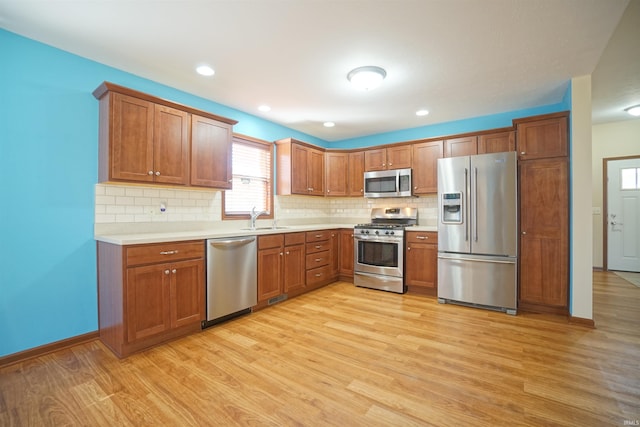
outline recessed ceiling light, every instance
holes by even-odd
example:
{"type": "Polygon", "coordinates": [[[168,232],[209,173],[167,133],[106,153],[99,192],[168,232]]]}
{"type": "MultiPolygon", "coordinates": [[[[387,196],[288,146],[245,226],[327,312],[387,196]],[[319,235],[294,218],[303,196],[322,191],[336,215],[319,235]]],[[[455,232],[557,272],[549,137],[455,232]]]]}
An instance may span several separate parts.
{"type": "Polygon", "coordinates": [[[359,89],[366,90],[371,90],[377,88],[382,82],[386,76],[386,72],[383,68],[375,66],[363,66],[352,70],[348,73],[347,78],[353,85],[359,89]]]}
{"type": "Polygon", "coordinates": [[[210,66],[206,65],[201,65],[196,68],[196,72],[201,75],[206,76],[212,76],[216,73],[215,72],[210,66]]]}
{"type": "Polygon", "coordinates": [[[324,122],[324,127],[330,128],[335,126],[335,123],[333,122],[327,121],[329,122],[324,122]]]}
{"type": "Polygon", "coordinates": [[[265,112],[269,112],[271,109],[271,107],[267,105],[262,105],[258,107],[259,111],[265,112]]]}
{"type": "Polygon", "coordinates": [[[423,109],[416,111],[415,115],[416,114],[418,116],[425,116],[429,114],[429,111],[424,109],[423,109]]]}
{"type": "Polygon", "coordinates": [[[640,116],[640,104],[638,105],[632,106],[625,109],[625,111],[629,114],[633,116],[640,116]]]}

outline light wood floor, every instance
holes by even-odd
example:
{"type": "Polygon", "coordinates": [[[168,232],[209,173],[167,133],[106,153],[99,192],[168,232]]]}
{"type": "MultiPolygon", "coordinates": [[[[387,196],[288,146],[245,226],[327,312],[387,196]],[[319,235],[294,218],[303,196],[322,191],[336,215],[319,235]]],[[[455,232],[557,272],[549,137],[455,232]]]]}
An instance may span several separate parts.
{"type": "Polygon", "coordinates": [[[217,425],[303,426],[499,426],[504,425],[621,426],[640,421],[640,289],[609,273],[594,273],[595,329],[568,324],[562,319],[539,315],[513,315],[438,303],[433,299],[357,288],[342,282],[174,342],[118,361],[98,340],[0,369],[0,426],[22,425],[195,426],[217,425]]]}

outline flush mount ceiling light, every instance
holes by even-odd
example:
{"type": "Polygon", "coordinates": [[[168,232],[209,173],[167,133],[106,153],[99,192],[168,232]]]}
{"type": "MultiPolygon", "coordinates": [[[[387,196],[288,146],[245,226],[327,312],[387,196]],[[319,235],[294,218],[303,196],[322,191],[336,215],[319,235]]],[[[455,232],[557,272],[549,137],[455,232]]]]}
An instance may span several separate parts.
{"type": "Polygon", "coordinates": [[[201,65],[196,68],[196,72],[201,75],[206,76],[212,76],[216,73],[215,72],[210,66],[206,65],[201,65]]]}
{"type": "Polygon", "coordinates": [[[380,85],[386,76],[386,72],[383,68],[375,66],[363,66],[352,70],[348,73],[347,78],[356,88],[369,91],[376,88],[380,85]]]}
{"type": "Polygon", "coordinates": [[[429,111],[424,109],[423,109],[416,111],[415,115],[416,114],[418,116],[425,116],[429,114],[429,111]]]}
{"type": "Polygon", "coordinates": [[[335,126],[335,123],[334,122],[326,121],[328,122],[324,122],[323,125],[325,127],[330,128],[335,126]]]}
{"type": "Polygon", "coordinates": [[[271,109],[271,107],[267,105],[261,105],[258,107],[259,111],[265,112],[269,112],[271,109]]]}
{"type": "Polygon", "coordinates": [[[625,109],[625,111],[629,114],[633,116],[640,116],[640,104],[638,105],[632,106],[625,109]]]}

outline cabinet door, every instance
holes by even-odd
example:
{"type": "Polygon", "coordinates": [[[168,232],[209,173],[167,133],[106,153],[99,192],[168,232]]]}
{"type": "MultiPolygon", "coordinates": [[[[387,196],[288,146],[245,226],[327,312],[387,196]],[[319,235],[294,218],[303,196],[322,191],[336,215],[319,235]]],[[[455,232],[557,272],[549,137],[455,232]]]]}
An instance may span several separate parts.
{"type": "Polygon", "coordinates": [[[169,299],[170,289],[169,291],[171,273],[170,264],[160,264],[127,269],[125,310],[126,312],[127,342],[131,342],[161,333],[171,328],[169,299]]]}
{"type": "Polygon", "coordinates": [[[528,122],[517,123],[517,129],[516,144],[520,160],[529,160],[542,158],[565,157],[568,155],[567,132],[567,117],[560,117],[528,122]]]}
{"type": "Polygon", "coordinates": [[[432,141],[413,145],[413,159],[412,182],[414,187],[413,194],[430,194],[437,193],[437,159],[443,158],[443,141],[432,141]]]}
{"type": "Polygon", "coordinates": [[[110,153],[111,162],[110,169],[110,179],[131,181],[154,182],[153,136],[153,128],[154,104],[150,102],[113,92],[112,107],[110,153]]]}
{"type": "Polygon", "coordinates": [[[205,282],[204,277],[204,260],[190,260],[171,264],[170,298],[171,318],[171,327],[178,327],[194,323],[198,323],[205,318],[204,299],[205,282]]]}
{"type": "Polygon", "coordinates": [[[263,301],[279,295],[283,292],[282,285],[282,271],[283,247],[263,249],[258,251],[258,301],[263,301]]]}
{"type": "Polygon", "coordinates": [[[305,285],[305,244],[297,244],[299,245],[286,246],[284,250],[283,280],[284,284],[284,292],[287,293],[293,291],[304,289],[305,285]]]}
{"type": "Polygon", "coordinates": [[[347,196],[347,172],[349,164],[349,157],[347,153],[338,153],[330,152],[325,154],[326,164],[326,171],[325,175],[326,183],[326,196],[347,196]]]}
{"type": "Polygon", "coordinates": [[[520,251],[519,255],[520,293],[520,301],[566,309],[568,305],[568,267],[569,263],[568,252],[568,164],[565,158],[520,162],[520,251]]]}
{"type": "Polygon", "coordinates": [[[373,149],[371,150],[365,150],[365,171],[386,170],[386,149],[373,149]]]}
{"type": "Polygon", "coordinates": [[[315,195],[324,196],[324,173],[325,169],[324,164],[324,154],[322,151],[313,149],[308,149],[308,158],[307,181],[309,188],[308,194],[315,195]]]}
{"type": "Polygon", "coordinates": [[[410,287],[416,287],[413,290],[431,295],[436,295],[437,291],[437,242],[430,243],[427,237],[422,241],[418,240],[426,234],[432,233],[415,233],[415,239],[408,240],[407,245],[406,260],[405,283],[410,287]]]}
{"type": "Polygon", "coordinates": [[[309,187],[307,179],[308,173],[308,159],[309,155],[308,150],[306,147],[295,144],[291,144],[291,194],[309,194],[309,187]]]}
{"type": "Polygon", "coordinates": [[[396,169],[411,168],[412,164],[412,150],[410,145],[403,145],[405,146],[390,147],[386,149],[386,156],[387,162],[386,169],[396,169]]]}
{"type": "Polygon", "coordinates": [[[503,132],[492,134],[479,135],[478,139],[478,154],[504,152],[515,151],[515,131],[509,131],[507,132],[503,132]]]}
{"type": "Polygon", "coordinates": [[[215,188],[231,189],[232,175],[232,149],[231,126],[208,118],[192,115],[191,136],[191,166],[190,181],[191,185],[215,188]]]}
{"type": "Polygon", "coordinates": [[[331,235],[330,240],[331,244],[330,255],[331,277],[335,279],[339,276],[340,268],[340,234],[339,230],[331,230],[331,235]]]}
{"type": "Polygon", "coordinates": [[[354,152],[348,154],[348,196],[363,196],[364,192],[364,156],[365,158],[364,152],[354,152]]]}
{"type": "Polygon", "coordinates": [[[340,230],[340,275],[347,276],[353,276],[354,272],[354,248],[353,229],[340,230]]]}
{"type": "Polygon", "coordinates": [[[154,110],[154,143],[153,147],[154,167],[154,181],[158,183],[175,184],[188,184],[189,148],[189,113],[161,105],[156,104],[154,110]]]}
{"type": "Polygon", "coordinates": [[[471,137],[467,137],[450,139],[444,141],[444,157],[452,157],[473,155],[478,154],[477,141],[476,135],[471,137]]]}

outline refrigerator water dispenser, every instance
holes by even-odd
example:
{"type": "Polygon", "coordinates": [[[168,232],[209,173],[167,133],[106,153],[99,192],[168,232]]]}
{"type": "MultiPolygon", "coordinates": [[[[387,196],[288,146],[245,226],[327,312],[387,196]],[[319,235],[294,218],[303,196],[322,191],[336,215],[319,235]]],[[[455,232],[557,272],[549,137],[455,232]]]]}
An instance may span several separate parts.
{"type": "Polygon", "coordinates": [[[449,224],[462,224],[462,192],[455,192],[453,193],[446,193],[442,194],[442,208],[443,210],[441,218],[442,218],[442,223],[449,224]]]}

